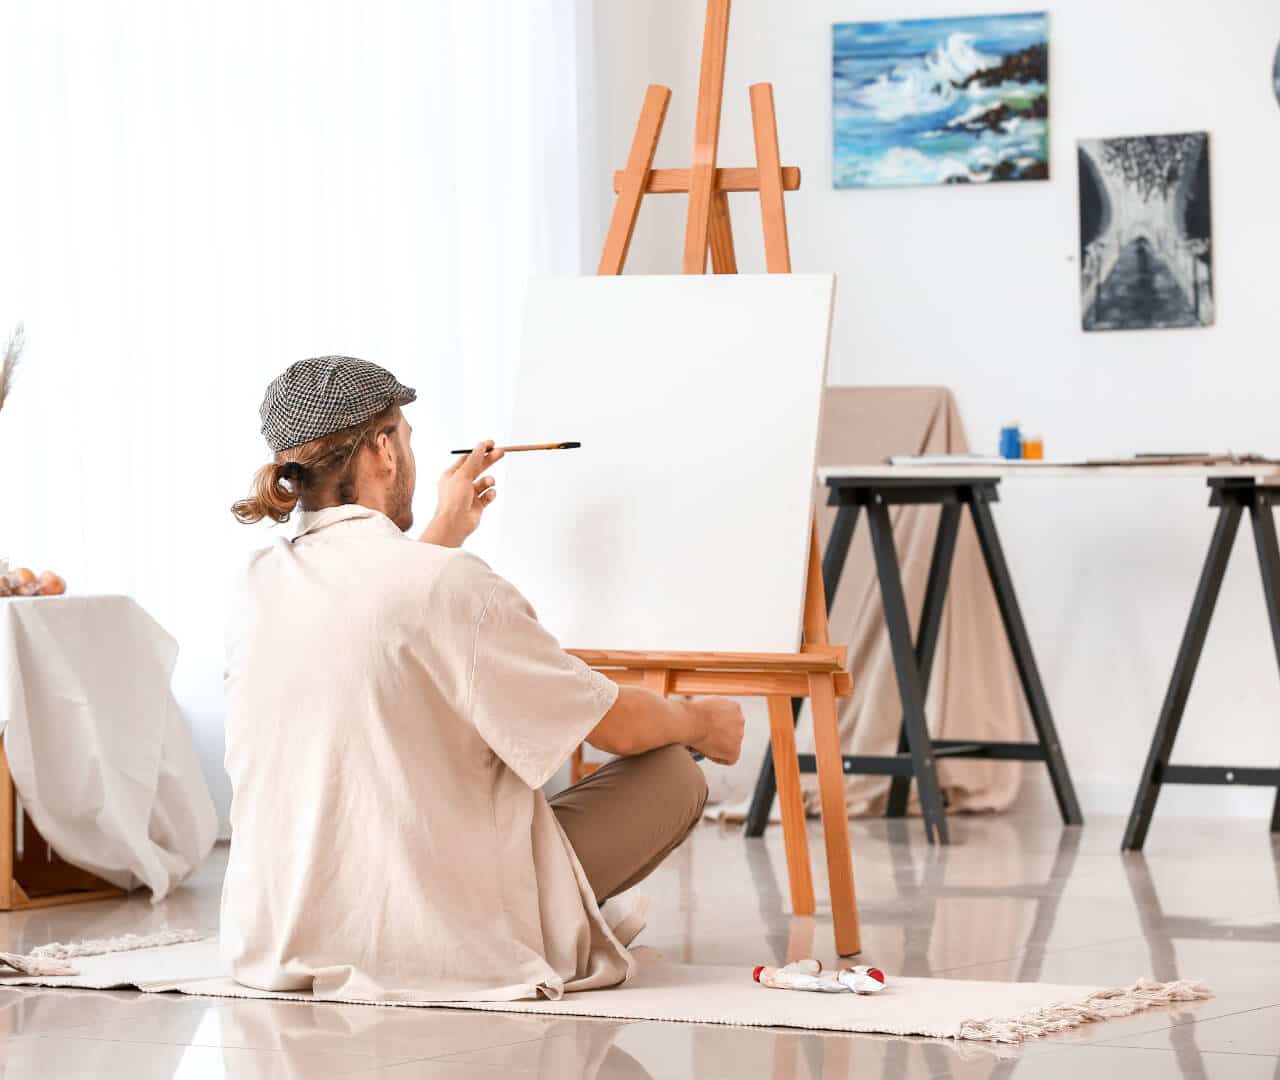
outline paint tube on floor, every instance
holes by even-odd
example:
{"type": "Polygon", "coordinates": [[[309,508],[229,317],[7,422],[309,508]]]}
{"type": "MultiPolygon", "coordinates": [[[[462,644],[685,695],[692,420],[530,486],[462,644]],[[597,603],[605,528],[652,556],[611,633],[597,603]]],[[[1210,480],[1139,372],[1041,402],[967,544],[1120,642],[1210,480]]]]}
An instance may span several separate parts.
{"type": "Polygon", "coordinates": [[[753,980],[769,988],[826,993],[852,992],[858,994],[875,993],[882,989],[886,981],[883,972],[877,968],[858,966],[834,972],[822,972],[821,964],[813,958],[794,962],[781,968],[758,966],[753,970],[753,980]]]}
{"type": "Polygon", "coordinates": [[[859,994],[876,993],[885,988],[886,980],[883,970],[873,967],[859,965],[844,969],[836,973],[837,979],[852,992],[859,994]]]}
{"type": "Polygon", "coordinates": [[[848,992],[848,988],[842,985],[832,973],[811,974],[806,972],[766,966],[757,966],[753,973],[753,980],[768,988],[828,993],[841,993],[848,992]]]}

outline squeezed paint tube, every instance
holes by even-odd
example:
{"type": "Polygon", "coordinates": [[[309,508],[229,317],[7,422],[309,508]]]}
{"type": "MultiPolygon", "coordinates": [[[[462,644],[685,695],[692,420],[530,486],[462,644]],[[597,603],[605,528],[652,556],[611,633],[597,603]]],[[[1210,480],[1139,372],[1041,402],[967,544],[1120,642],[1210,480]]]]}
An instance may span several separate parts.
{"type": "Polygon", "coordinates": [[[834,972],[822,972],[820,963],[812,959],[806,959],[778,968],[763,966],[755,967],[752,978],[761,985],[772,988],[824,993],[843,993],[850,992],[858,994],[876,993],[885,987],[885,976],[880,969],[863,966],[858,966],[834,972]]]}
{"type": "Polygon", "coordinates": [[[858,994],[876,993],[885,988],[886,978],[882,970],[874,967],[859,965],[837,971],[837,979],[852,992],[858,994]]]}

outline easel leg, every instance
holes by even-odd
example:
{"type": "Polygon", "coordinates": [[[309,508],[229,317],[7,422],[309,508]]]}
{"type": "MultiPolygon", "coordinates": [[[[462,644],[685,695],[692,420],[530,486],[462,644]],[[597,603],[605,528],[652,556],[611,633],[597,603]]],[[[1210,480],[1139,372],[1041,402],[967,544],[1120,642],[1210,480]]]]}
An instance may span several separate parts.
{"type": "Polygon", "coordinates": [[[811,915],[793,917],[790,922],[786,946],[785,957],[786,963],[813,957],[815,953],[814,945],[816,926],[816,920],[811,915]]]}
{"type": "Polygon", "coordinates": [[[1046,696],[988,501],[989,494],[982,486],[972,489],[970,506],[979,541],[1009,642],[1056,796],[1064,824],[1081,825],[1083,819],[1046,696]]]}
{"type": "Polygon", "coordinates": [[[855,1070],[853,1055],[855,1043],[850,1039],[828,1038],[821,1043],[822,1056],[820,1080],[843,1080],[862,1072],[862,1068],[855,1070]]]}
{"type": "Polygon", "coordinates": [[[709,241],[713,273],[726,274],[737,273],[736,258],[727,196],[725,192],[716,190],[712,197],[709,241]]]}
{"type": "Polygon", "coordinates": [[[1171,679],[1158,720],[1122,844],[1122,850],[1139,850],[1143,847],[1160,788],[1159,774],[1168,763],[1181,721],[1239,524],[1242,508],[1238,501],[1230,500],[1222,504],[1176,659],[1171,679]]]}
{"type": "MultiPolygon", "coordinates": [[[[839,507],[823,556],[822,567],[825,603],[829,612],[834,599],[852,541],[859,508],[854,502],[839,507]]],[[[762,836],[769,819],[775,795],[775,777],[772,750],[767,748],[760,769],[746,820],[745,833],[749,838],[762,836]]],[[[802,698],[792,700],[792,721],[793,727],[798,719],[802,698]]]]}
{"type": "Polygon", "coordinates": [[[814,896],[807,833],[790,698],[772,695],[768,700],[772,753],[775,766],[793,913],[797,915],[811,915],[814,911],[814,896]]]}
{"type": "Polygon", "coordinates": [[[926,836],[929,842],[949,843],[949,830],[937,777],[936,765],[924,710],[924,696],[920,680],[888,508],[878,497],[868,507],[868,517],[881,592],[883,609],[903,708],[904,721],[923,813],[926,836]]]}
{"type": "MultiPolygon", "coordinates": [[[[1271,496],[1266,490],[1258,490],[1250,507],[1253,531],[1261,574],[1264,597],[1278,665],[1280,665],[1280,546],[1278,542],[1271,496]]],[[[1273,833],[1280,832],[1280,788],[1278,788],[1273,806],[1273,813],[1270,828],[1273,833]]]]}
{"type": "Polygon", "coordinates": [[[652,164],[671,94],[668,88],[654,84],[647,89],[628,160],[613,211],[597,273],[603,275],[621,275],[633,234],[641,202],[646,190],[652,164]]]}
{"type": "Polygon", "coordinates": [[[700,274],[705,272],[710,236],[713,196],[716,190],[716,168],[730,5],[729,0],[708,0],[704,32],[695,125],[694,149],[690,174],[689,199],[682,271],[686,273],[700,274]]]}
{"type": "MultiPolygon", "coordinates": [[[[921,690],[927,702],[928,691],[958,534],[962,507],[956,502],[942,505],[915,650],[916,662],[920,675],[921,690]]],[[[894,776],[891,781],[886,811],[886,817],[903,817],[906,812],[910,788],[910,777],[894,776]]],[[[909,748],[905,716],[899,732],[898,754],[905,753],[909,748]]]]}
{"type": "Polygon", "coordinates": [[[830,674],[814,673],[808,678],[813,719],[822,819],[837,954],[844,956],[861,952],[860,930],[855,891],[848,817],[838,728],[834,678],[830,674]]]}
{"type": "Polygon", "coordinates": [[[780,156],[773,95],[771,83],[759,83],[751,86],[749,91],[758,174],[767,271],[771,273],[785,273],[791,271],[780,156]]]}

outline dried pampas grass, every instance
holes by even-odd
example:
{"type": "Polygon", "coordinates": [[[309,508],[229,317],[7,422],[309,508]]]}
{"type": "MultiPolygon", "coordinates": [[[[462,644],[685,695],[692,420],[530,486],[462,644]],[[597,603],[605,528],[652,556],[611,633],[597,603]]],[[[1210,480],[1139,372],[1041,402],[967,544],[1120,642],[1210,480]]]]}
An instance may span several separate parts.
{"type": "Polygon", "coordinates": [[[24,327],[20,322],[11,335],[4,352],[3,358],[0,362],[0,410],[4,406],[12,387],[14,375],[19,362],[24,345],[24,327]]]}

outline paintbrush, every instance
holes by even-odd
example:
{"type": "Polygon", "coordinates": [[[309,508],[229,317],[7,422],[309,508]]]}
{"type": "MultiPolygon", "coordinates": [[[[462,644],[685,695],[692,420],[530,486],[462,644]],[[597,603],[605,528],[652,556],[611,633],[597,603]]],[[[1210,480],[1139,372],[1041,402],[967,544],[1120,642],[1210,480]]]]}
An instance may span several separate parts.
{"type": "MultiPolygon", "coordinates": [[[[495,447],[489,452],[500,451],[505,453],[547,450],[564,450],[580,448],[582,443],[575,441],[512,445],[501,447],[495,447]]],[[[472,448],[451,450],[455,455],[472,453],[472,448]]]]}

